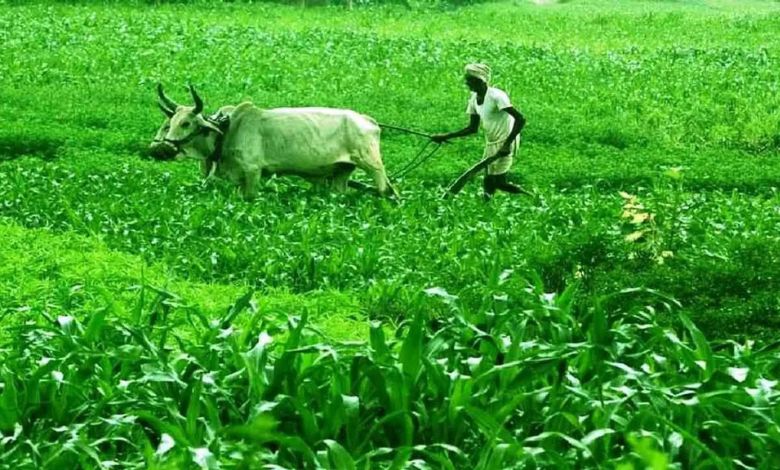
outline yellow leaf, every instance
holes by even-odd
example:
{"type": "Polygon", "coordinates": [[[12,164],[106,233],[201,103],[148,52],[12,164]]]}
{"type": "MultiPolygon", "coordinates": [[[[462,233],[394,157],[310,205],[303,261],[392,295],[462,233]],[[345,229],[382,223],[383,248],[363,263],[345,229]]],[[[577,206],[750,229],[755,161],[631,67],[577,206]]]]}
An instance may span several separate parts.
{"type": "Polygon", "coordinates": [[[628,242],[634,242],[641,238],[647,230],[639,230],[634,232],[633,232],[625,236],[625,240],[628,242]]]}
{"type": "Polygon", "coordinates": [[[682,178],[682,167],[674,167],[667,169],[664,174],[669,177],[673,179],[678,180],[682,178]]]}
{"type": "Polygon", "coordinates": [[[620,191],[619,194],[622,198],[627,199],[631,199],[635,197],[635,196],[629,194],[623,191],[620,191]]]}
{"type": "Polygon", "coordinates": [[[633,224],[639,224],[644,222],[649,219],[649,214],[647,213],[635,213],[631,222],[633,224]]]}

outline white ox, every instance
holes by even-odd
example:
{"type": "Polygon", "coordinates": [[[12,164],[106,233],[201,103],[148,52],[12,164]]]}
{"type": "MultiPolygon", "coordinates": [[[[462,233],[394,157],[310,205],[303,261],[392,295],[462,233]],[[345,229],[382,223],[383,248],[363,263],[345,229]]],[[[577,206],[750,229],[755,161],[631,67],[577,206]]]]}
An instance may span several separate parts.
{"type": "Polygon", "coordinates": [[[215,174],[239,185],[245,198],[251,198],[256,194],[258,181],[265,174],[291,174],[300,176],[316,184],[326,184],[341,192],[348,186],[361,188],[360,183],[349,181],[351,173],[359,167],[373,178],[377,191],[382,195],[396,195],[386,175],[380,152],[380,127],[372,118],[350,110],[327,108],[289,108],[261,109],[248,102],[233,106],[225,106],[211,116],[203,116],[203,102],[194,89],[190,87],[195,106],[180,106],[165,95],[162,86],[158,85],[159,106],[166,117],[151,146],[151,154],[157,159],[168,159],[183,155],[201,159],[204,174],[209,176],[215,174]]]}

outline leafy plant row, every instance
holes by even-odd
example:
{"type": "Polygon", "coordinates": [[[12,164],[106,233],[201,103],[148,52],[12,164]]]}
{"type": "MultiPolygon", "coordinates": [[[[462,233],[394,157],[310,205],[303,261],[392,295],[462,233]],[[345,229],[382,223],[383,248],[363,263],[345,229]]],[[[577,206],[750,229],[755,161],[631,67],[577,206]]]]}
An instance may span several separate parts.
{"type": "Polygon", "coordinates": [[[780,453],[780,395],[777,388],[780,358],[776,344],[758,348],[751,342],[712,343],[683,315],[677,328],[659,327],[656,308],[674,308],[675,302],[649,290],[625,289],[588,306],[579,301],[576,285],[558,294],[548,293],[537,280],[521,290],[496,290],[497,308],[484,312],[462,310],[458,298],[437,287],[426,290],[448,308],[448,314],[432,318],[425,310],[411,311],[395,332],[372,323],[369,342],[331,344],[308,327],[308,316],[290,316],[285,323],[254,309],[250,291],[218,319],[206,318],[172,293],[148,287],[140,289],[137,307],[124,318],[113,312],[109,294],[104,308],[81,320],[63,313],[22,324],[2,347],[0,408],[1,460],[8,466],[46,468],[151,468],[259,468],[426,468],[601,468],[606,465],[621,468],[774,468],[780,453]],[[518,308],[500,308],[511,300],[518,308]]]}

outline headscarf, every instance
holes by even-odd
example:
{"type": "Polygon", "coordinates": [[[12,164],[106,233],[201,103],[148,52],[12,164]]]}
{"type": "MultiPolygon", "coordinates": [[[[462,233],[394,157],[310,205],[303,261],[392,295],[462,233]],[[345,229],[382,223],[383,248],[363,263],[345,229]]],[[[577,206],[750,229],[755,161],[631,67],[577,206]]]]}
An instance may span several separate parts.
{"type": "Polygon", "coordinates": [[[491,76],[491,70],[489,66],[485,64],[479,63],[473,63],[465,66],[465,73],[470,76],[472,76],[481,80],[486,84],[489,84],[491,76]]]}

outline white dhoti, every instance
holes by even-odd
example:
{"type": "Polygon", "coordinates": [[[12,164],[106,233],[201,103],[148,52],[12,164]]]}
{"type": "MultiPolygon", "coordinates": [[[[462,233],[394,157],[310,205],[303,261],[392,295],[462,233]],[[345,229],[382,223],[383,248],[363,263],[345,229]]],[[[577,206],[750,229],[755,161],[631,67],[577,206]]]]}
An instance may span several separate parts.
{"type": "MultiPolygon", "coordinates": [[[[510,152],[508,156],[497,159],[488,166],[487,171],[487,175],[499,175],[507,173],[511,167],[518,147],[519,137],[514,140],[511,146],[510,152]]],[[[494,155],[501,149],[505,142],[505,140],[499,140],[494,142],[486,142],[485,149],[483,155],[483,159],[494,155]]]]}

